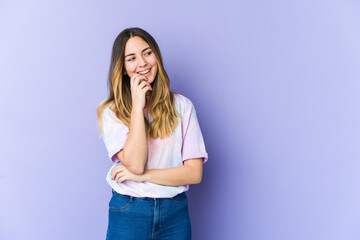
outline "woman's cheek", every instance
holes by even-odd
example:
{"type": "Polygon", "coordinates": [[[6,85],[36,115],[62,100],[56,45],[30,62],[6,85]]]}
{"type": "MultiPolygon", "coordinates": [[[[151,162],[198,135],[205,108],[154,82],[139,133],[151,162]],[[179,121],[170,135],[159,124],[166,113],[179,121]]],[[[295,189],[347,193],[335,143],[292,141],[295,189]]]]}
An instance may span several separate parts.
{"type": "Polygon", "coordinates": [[[125,63],[125,69],[128,73],[133,74],[134,73],[136,68],[135,69],[136,65],[135,67],[134,64],[125,63]]]}

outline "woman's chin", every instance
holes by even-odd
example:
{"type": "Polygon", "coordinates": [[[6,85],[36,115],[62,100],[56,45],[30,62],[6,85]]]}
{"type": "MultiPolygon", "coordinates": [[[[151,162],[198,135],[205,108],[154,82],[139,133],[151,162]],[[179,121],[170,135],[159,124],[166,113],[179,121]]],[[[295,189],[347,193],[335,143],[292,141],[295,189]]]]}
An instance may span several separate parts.
{"type": "Polygon", "coordinates": [[[154,82],[152,78],[148,78],[150,79],[147,79],[147,82],[151,84],[154,82]]]}

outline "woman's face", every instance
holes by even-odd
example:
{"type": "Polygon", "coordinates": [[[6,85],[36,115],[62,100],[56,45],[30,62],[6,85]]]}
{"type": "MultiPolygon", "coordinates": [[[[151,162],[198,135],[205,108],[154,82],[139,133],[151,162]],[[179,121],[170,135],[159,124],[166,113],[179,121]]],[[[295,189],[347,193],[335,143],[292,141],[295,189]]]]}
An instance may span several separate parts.
{"type": "Polygon", "coordinates": [[[125,54],[124,65],[126,73],[130,78],[135,74],[139,74],[146,77],[148,82],[151,84],[154,80],[158,70],[156,57],[152,50],[148,44],[148,43],[138,36],[134,36],[128,40],[125,46],[125,54]]]}

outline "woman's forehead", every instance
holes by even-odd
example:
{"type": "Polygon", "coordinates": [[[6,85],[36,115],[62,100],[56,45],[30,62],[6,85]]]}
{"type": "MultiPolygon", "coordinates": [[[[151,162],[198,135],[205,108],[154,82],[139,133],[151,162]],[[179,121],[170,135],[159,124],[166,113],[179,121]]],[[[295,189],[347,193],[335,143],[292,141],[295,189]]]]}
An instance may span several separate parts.
{"type": "Polygon", "coordinates": [[[148,43],[140,37],[136,36],[131,38],[127,41],[125,48],[125,55],[137,52],[141,52],[142,51],[146,48],[150,47],[148,43]]]}

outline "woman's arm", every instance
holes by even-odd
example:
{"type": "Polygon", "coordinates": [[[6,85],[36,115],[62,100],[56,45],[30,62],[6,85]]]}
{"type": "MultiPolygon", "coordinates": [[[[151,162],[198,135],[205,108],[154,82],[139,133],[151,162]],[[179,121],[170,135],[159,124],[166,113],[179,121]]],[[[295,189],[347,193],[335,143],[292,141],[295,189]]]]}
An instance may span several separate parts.
{"type": "Polygon", "coordinates": [[[164,169],[146,169],[142,177],[142,181],[146,181],[162,185],[173,186],[185,185],[190,184],[196,184],[200,183],[202,179],[202,175],[203,159],[201,158],[195,158],[193,159],[189,159],[184,161],[184,165],[177,167],[170,168],[164,169]]]}
{"type": "Polygon", "coordinates": [[[126,180],[130,180],[140,182],[146,181],[162,185],[171,186],[175,186],[191,184],[197,184],[201,182],[202,178],[203,158],[196,158],[192,159],[188,159],[184,161],[184,165],[177,167],[170,168],[164,169],[145,169],[144,174],[135,174],[124,165],[123,164],[119,164],[115,166],[112,172],[112,180],[113,180],[119,183],[126,180]]]}
{"type": "Polygon", "coordinates": [[[118,152],[116,156],[124,166],[128,168],[132,172],[136,174],[143,174],[147,157],[147,140],[146,136],[145,129],[144,115],[142,110],[132,109],[131,116],[131,124],[128,137],[125,144],[124,149],[118,152]]]}

